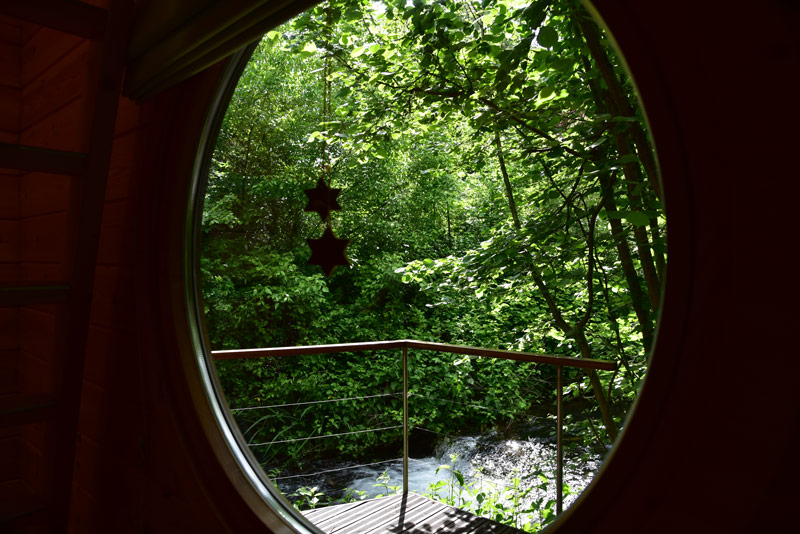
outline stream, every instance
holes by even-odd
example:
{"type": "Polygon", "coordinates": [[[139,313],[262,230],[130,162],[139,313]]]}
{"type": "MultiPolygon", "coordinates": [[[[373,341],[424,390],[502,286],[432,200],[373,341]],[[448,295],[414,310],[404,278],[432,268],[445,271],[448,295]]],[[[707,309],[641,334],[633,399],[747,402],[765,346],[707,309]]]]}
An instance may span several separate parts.
{"type": "MultiPolygon", "coordinates": [[[[436,492],[441,500],[447,498],[451,490],[448,482],[455,480],[449,468],[438,469],[443,465],[453,466],[452,455],[456,455],[455,469],[464,475],[465,484],[474,491],[461,493],[460,500],[474,502],[474,494],[506,491],[500,501],[510,502],[515,478],[520,479],[517,491],[521,504],[526,507],[540,499],[543,504],[556,499],[556,447],[554,437],[544,429],[537,432],[528,432],[525,437],[504,437],[493,431],[479,436],[448,437],[436,442],[432,456],[409,459],[409,490],[421,494],[433,494],[431,487],[441,481],[446,481],[436,492]]],[[[300,476],[296,474],[276,479],[279,488],[294,501],[292,495],[301,487],[315,487],[325,496],[320,498],[320,505],[326,503],[328,499],[341,499],[349,491],[352,498],[372,498],[392,491],[392,486],[402,486],[402,459],[361,467],[355,462],[321,462],[312,466],[317,475],[300,476]]],[[[565,493],[564,510],[570,505],[590,482],[599,469],[605,453],[572,445],[564,450],[564,481],[574,493],[565,493]]],[[[453,491],[458,494],[457,482],[453,491]]]]}

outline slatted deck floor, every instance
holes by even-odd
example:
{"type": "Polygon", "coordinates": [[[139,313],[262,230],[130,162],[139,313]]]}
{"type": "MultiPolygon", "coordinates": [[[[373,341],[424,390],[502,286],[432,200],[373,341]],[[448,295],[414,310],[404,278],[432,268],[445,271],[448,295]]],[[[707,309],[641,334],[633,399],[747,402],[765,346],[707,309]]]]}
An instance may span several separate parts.
{"type": "Polygon", "coordinates": [[[304,515],[325,533],[360,534],[398,534],[402,533],[417,534],[430,533],[457,534],[519,534],[521,531],[446,505],[412,493],[404,494],[304,511],[304,515]]]}

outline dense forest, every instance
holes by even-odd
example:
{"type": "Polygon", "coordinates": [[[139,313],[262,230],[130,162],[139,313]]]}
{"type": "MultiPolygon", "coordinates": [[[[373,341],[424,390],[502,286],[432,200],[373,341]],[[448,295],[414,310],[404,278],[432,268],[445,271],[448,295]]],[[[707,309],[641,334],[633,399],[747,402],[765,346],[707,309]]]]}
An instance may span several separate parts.
{"type": "MultiPolygon", "coordinates": [[[[606,35],[578,1],[458,0],[337,0],[322,4],[269,33],[260,41],[241,77],[221,127],[209,175],[203,218],[201,267],[208,334],[213,350],[410,338],[618,362],[616,372],[565,370],[568,401],[579,407],[567,420],[570,436],[586,444],[612,442],[644,376],[660,302],[666,259],[665,228],[656,162],[634,89],[606,35]],[[318,214],[305,212],[306,194],[321,179],[338,190],[342,210],[332,212],[330,222],[338,237],[349,240],[349,267],[338,267],[329,278],[309,262],[308,238],[318,238],[325,227],[318,214]]],[[[397,351],[333,356],[328,355],[216,362],[221,382],[232,409],[347,398],[353,400],[237,412],[243,432],[253,442],[266,442],[392,426],[399,420],[401,407],[398,397],[360,398],[399,391],[402,373],[397,351]]],[[[410,357],[411,425],[444,434],[474,433],[510,425],[541,409],[553,411],[554,368],[483,358],[415,351],[410,357]]],[[[383,447],[398,447],[399,429],[253,448],[266,467],[274,471],[330,455],[367,459],[383,447]]]]}

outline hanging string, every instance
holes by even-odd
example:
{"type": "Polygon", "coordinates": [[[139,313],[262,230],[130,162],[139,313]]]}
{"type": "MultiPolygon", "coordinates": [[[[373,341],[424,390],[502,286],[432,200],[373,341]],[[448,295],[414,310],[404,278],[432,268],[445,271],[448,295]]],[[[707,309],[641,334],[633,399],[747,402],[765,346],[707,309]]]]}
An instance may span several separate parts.
{"type": "MultiPolygon", "coordinates": [[[[319,213],[325,223],[326,229],[320,239],[306,239],[312,253],[308,261],[309,264],[318,265],[322,268],[326,276],[330,276],[337,265],[350,266],[345,251],[351,240],[337,238],[333,232],[330,211],[342,209],[336,200],[340,190],[331,188],[332,178],[332,169],[328,143],[323,138],[321,161],[322,173],[315,188],[304,190],[310,201],[304,211],[315,211],[319,213]]],[[[325,125],[330,127],[331,116],[332,56],[332,33],[333,17],[331,0],[328,0],[326,12],[326,25],[324,30],[325,48],[325,55],[323,59],[323,87],[322,118],[325,125]]]]}
{"type": "MultiPolygon", "coordinates": [[[[332,62],[332,0],[328,0],[326,10],[325,45],[325,54],[323,70],[323,120],[328,124],[331,119],[331,86],[332,62]]],[[[324,140],[322,144],[322,152],[323,171],[327,176],[327,186],[331,187],[332,173],[330,158],[327,141],[324,140]]],[[[330,224],[330,216],[327,223],[330,224]]]]}

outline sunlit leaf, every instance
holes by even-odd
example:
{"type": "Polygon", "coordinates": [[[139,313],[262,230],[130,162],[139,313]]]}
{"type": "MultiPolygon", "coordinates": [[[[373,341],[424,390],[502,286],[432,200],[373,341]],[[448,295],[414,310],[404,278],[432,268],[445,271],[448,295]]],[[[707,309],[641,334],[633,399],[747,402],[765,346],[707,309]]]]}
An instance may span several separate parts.
{"type": "Polygon", "coordinates": [[[547,48],[551,48],[558,44],[559,39],[558,34],[555,29],[549,26],[543,26],[539,31],[536,38],[537,42],[543,47],[547,48]]]}

